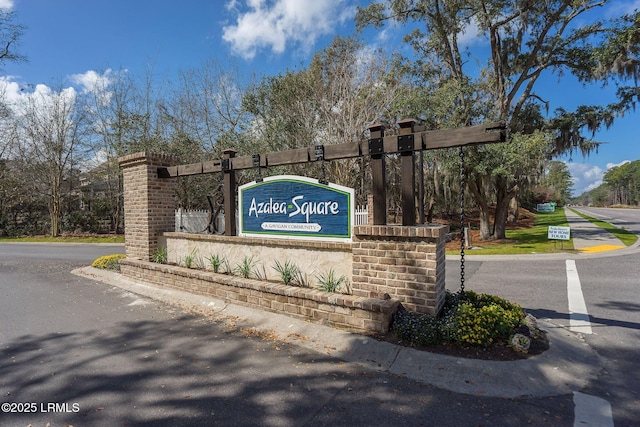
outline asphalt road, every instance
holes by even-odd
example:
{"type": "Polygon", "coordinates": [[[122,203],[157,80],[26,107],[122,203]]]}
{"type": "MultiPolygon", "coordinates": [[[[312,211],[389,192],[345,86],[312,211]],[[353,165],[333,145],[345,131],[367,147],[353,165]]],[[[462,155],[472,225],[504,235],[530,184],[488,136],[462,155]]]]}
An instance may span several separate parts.
{"type": "MultiPolygon", "coordinates": [[[[499,295],[518,303],[538,318],[548,319],[556,324],[569,328],[571,315],[567,285],[567,259],[574,259],[593,333],[582,335],[583,339],[600,355],[604,369],[600,373],[598,379],[585,390],[575,390],[605,400],[611,405],[615,426],[640,426],[640,329],[640,251],[625,255],[618,255],[614,251],[593,255],[560,256],[556,259],[545,259],[533,257],[529,259],[485,261],[474,261],[472,255],[465,258],[465,289],[499,295]]],[[[640,234],[640,210],[623,209],[579,208],[585,213],[640,234]]],[[[447,287],[452,290],[460,289],[459,261],[447,261],[447,287]]]]}
{"type": "Polygon", "coordinates": [[[610,223],[618,227],[626,229],[640,235],[640,209],[627,209],[607,208],[585,207],[571,207],[593,217],[610,223]]]}
{"type": "MultiPolygon", "coordinates": [[[[118,288],[70,274],[71,269],[86,265],[102,254],[124,252],[121,247],[90,245],[0,244],[0,403],[8,403],[9,412],[0,412],[0,426],[67,426],[143,425],[324,426],[394,425],[429,426],[590,426],[576,418],[576,394],[537,398],[502,399],[456,393],[335,358],[329,348],[324,354],[259,336],[233,325],[233,320],[206,316],[143,298],[118,288]]],[[[585,390],[575,390],[581,396],[592,396],[610,405],[616,426],[635,426],[640,416],[640,374],[638,370],[640,333],[638,283],[640,254],[618,256],[575,256],[575,260],[593,331],[582,338],[601,355],[603,370],[585,390]]],[[[568,329],[571,325],[568,305],[566,260],[474,261],[468,256],[466,266],[466,288],[496,294],[519,303],[534,314],[568,329]]],[[[458,288],[459,262],[447,262],[447,287],[458,288]]]]}
{"type": "Polygon", "coordinates": [[[394,425],[427,426],[573,426],[573,397],[569,395],[532,399],[505,399],[458,394],[333,357],[326,353],[319,353],[235,328],[226,321],[188,312],[135,295],[117,288],[71,274],[70,269],[88,264],[98,255],[120,251],[113,247],[0,244],[0,403],[8,403],[0,414],[0,426],[106,426],[125,425],[184,426],[199,425],[260,426],[349,426],[394,425]]]}

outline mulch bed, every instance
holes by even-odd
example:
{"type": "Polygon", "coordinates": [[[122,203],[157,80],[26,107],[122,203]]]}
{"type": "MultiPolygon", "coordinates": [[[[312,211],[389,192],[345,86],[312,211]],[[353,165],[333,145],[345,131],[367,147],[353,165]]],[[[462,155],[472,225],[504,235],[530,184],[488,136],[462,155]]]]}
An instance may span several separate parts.
{"type": "Polygon", "coordinates": [[[500,361],[510,361],[526,359],[540,354],[549,349],[549,343],[546,334],[539,338],[533,338],[528,353],[517,352],[506,343],[502,342],[497,342],[486,348],[470,347],[464,347],[454,344],[444,344],[425,347],[426,346],[414,345],[410,344],[397,339],[393,332],[390,332],[385,335],[377,338],[394,344],[412,348],[423,351],[451,356],[472,359],[500,361]]]}

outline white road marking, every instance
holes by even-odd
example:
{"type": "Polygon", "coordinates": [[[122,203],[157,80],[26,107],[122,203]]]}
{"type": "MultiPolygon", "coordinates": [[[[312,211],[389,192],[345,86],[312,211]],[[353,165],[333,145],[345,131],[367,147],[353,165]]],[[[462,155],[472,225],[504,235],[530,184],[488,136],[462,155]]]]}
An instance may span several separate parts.
{"type": "Polygon", "coordinates": [[[609,402],[601,398],[577,392],[573,392],[574,410],[574,427],[614,427],[612,409],[609,402]]]}
{"type": "Polygon", "coordinates": [[[576,266],[575,260],[566,260],[567,286],[568,300],[568,304],[570,319],[570,330],[586,334],[592,334],[592,330],[590,321],[581,287],[581,285],[576,266]]]}

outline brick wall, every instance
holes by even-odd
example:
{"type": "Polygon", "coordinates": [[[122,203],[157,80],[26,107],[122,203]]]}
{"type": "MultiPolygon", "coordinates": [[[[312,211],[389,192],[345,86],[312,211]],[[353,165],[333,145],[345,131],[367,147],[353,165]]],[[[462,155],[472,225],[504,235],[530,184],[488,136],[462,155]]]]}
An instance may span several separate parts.
{"type": "Polygon", "coordinates": [[[318,277],[333,271],[335,277],[344,276],[347,282],[340,291],[344,291],[352,281],[352,259],[350,243],[291,239],[282,239],[171,232],[163,233],[163,238],[166,242],[168,263],[183,265],[186,256],[194,256],[194,265],[209,268],[211,255],[223,258],[228,266],[222,265],[223,271],[230,267],[232,269],[250,259],[255,263],[252,270],[268,280],[279,281],[282,275],[275,269],[276,263],[290,262],[301,270],[304,278],[311,287],[319,285],[318,277]]]}
{"type": "Polygon", "coordinates": [[[119,162],[123,172],[125,239],[125,249],[127,257],[146,260],[150,260],[152,255],[158,246],[158,240],[162,232],[173,230],[175,219],[175,193],[176,179],[159,179],[157,172],[158,167],[175,165],[175,159],[171,156],[142,152],[120,157],[119,162]]]}
{"type": "Polygon", "coordinates": [[[376,333],[384,333],[388,331],[392,316],[398,308],[398,301],[376,299],[324,292],[308,288],[302,288],[214,273],[209,271],[190,269],[182,267],[155,263],[127,258],[121,261],[121,270],[124,275],[159,287],[176,289],[218,298],[238,304],[311,320],[359,332],[376,333]]]}
{"type": "MultiPolygon", "coordinates": [[[[362,225],[354,227],[353,243],[320,243],[299,241],[275,245],[263,239],[243,240],[235,236],[200,237],[183,233],[170,233],[174,226],[175,192],[176,178],[158,178],[157,167],[175,165],[175,159],[170,156],[146,153],[136,153],[119,158],[124,177],[125,243],[127,259],[122,262],[122,274],[160,286],[167,286],[191,292],[210,295],[237,303],[368,332],[386,332],[392,315],[400,303],[410,310],[435,315],[439,313],[445,299],[445,241],[449,227],[440,225],[401,226],[397,225],[362,225]],[[269,252],[276,259],[292,258],[296,262],[317,268],[337,265],[350,271],[352,295],[333,294],[307,288],[291,287],[279,284],[216,274],[208,271],[148,263],[155,250],[170,241],[186,253],[171,254],[174,262],[196,248],[204,255],[229,253],[235,250],[240,257],[253,255],[255,248],[269,252]],[[323,265],[318,254],[333,252],[339,259],[329,257],[323,265]]],[[[264,251],[257,256],[265,258],[264,251]]]]}
{"type": "Polygon", "coordinates": [[[444,302],[445,292],[445,241],[449,226],[437,225],[402,226],[396,225],[369,225],[354,227],[354,240],[352,244],[353,267],[352,280],[353,295],[368,297],[379,297],[385,294],[399,301],[409,310],[434,315],[438,314],[444,302]]]}

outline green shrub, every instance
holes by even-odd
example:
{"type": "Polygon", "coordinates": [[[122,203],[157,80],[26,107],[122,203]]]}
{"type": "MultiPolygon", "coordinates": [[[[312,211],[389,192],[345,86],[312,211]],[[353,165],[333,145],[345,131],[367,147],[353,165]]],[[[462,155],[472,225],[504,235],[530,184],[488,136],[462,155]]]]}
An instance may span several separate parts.
{"type": "Polygon", "coordinates": [[[458,344],[485,347],[489,346],[499,334],[497,328],[502,322],[502,318],[504,311],[500,306],[494,305],[489,305],[478,308],[468,302],[463,302],[458,308],[453,323],[455,330],[453,338],[458,344]]]}
{"type": "Polygon", "coordinates": [[[404,341],[425,346],[444,343],[454,343],[465,346],[487,347],[497,340],[508,341],[524,321],[525,313],[519,305],[496,296],[485,294],[478,294],[472,291],[453,293],[447,291],[441,317],[437,318],[400,309],[393,318],[392,329],[398,338],[404,341]]]}
{"type": "Polygon", "coordinates": [[[394,331],[398,339],[415,344],[426,346],[434,345],[441,343],[443,339],[441,331],[441,321],[435,317],[423,314],[412,313],[401,307],[396,313],[394,317],[394,331]]]}
{"type": "Polygon", "coordinates": [[[94,260],[91,266],[95,268],[111,270],[116,271],[120,271],[120,267],[119,260],[126,258],[126,255],[122,254],[115,254],[103,256],[94,260]]]}

